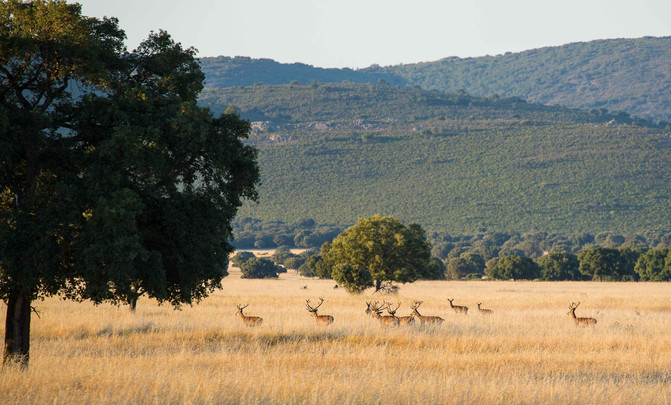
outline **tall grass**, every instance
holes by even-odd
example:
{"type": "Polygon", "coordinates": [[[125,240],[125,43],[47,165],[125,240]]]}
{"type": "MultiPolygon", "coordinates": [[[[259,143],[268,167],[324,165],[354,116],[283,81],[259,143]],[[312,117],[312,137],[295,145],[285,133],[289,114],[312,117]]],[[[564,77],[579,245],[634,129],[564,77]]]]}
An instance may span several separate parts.
{"type": "Polygon", "coordinates": [[[0,402],[8,404],[175,403],[197,404],[258,403],[600,403],[621,404],[671,402],[671,290],[667,284],[635,283],[452,282],[419,282],[403,286],[397,296],[350,296],[331,281],[302,279],[290,274],[279,280],[244,280],[234,273],[223,281],[223,289],[199,304],[177,311],[142,298],[135,314],[126,307],[101,306],[50,299],[36,304],[41,318],[33,317],[30,367],[26,371],[6,366],[0,370],[0,402]],[[402,302],[397,315],[407,315],[415,298],[424,301],[419,311],[425,315],[439,315],[446,320],[440,327],[384,328],[364,313],[366,299],[402,302]],[[305,299],[326,299],[319,312],[335,316],[334,325],[319,326],[304,308],[305,299]],[[582,301],[576,315],[594,317],[599,321],[595,328],[577,328],[566,312],[571,301],[582,301]],[[249,304],[244,313],[264,317],[263,326],[249,329],[235,315],[237,304],[249,304]],[[466,316],[451,311],[447,297],[471,308],[466,316]],[[476,301],[495,311],[489,318],[478,314],[476,301]]]}

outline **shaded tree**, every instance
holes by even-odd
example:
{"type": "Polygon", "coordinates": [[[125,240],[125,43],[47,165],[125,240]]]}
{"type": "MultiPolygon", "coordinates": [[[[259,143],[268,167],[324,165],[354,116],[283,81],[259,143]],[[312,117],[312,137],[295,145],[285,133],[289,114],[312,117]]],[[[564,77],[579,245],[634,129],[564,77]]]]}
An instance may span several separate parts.
{"type": "Polygon", "coordinates": [[[254,253],[246,251],[238,251],[235,255],[231,260],[231,261],[234,266],[239,268],[248,260],[256,257],[254,253]]]}
{"type": "Polygon", "coordinates": [[[58,0],[25,2],[10,0],[0,3],[0,194],[0,297],[7,305],[4,359],[28,364],[32,301],[55,294],[70,299],[118,304],[131,301],[138,292],[175,306],[197,302],[218,287],[226,272],[230,252],[231,222],[243,198],[255,199],[258,174],[255,149],[243,144],[251,126],[232,111],[217,118],[197,104],[204,77],[192,49],[184,49],[165,32],[153,33],[131,53],[122,46],[125,36],[116,19],[98,19],[81,16],[81,5],[58,0]]]}
{"type": "Polygon", "coordinates": [[[489,277],[496,279],[506,280],[511,279],[534,279],[539,277],[540,273],[540,268],[532,259],[522,256],[504,256],[492,263],[492,267],[487,269],[489,277]]]}
{"type": "Polygon", "coordinates": [[[541,279],[549,281],[572,280],[580,280],[584,279],[584,275],[579,270],[580,264],[576,255],[568,252],[554,252],[543,256],[537,261],[540,268],[541,279]]]}
{"type": "Polygon", "coordinates": [[[371,273],[369,270],[357,264],[344,263],[342,262],[336,264],[332,267],[331,274],[333,278],[339,285],[343,287],[349,292],[355,294],[359,294],[369,287],[373,287],[374,283],[371,273]]]}
{"type": "Polygon", "coordinates": [[[671,281],[671,248],[663,248],[659,249],[653,249],[640,256],[635,266],[635,270],[642,281],[671,281]]]}
{"type": "Polygon", "coordinates": [[[273,278],[277,278],[281,270],[274,262],[267,258],[254,257],[241,265],[242,278],[254,279],[273,278]]]}

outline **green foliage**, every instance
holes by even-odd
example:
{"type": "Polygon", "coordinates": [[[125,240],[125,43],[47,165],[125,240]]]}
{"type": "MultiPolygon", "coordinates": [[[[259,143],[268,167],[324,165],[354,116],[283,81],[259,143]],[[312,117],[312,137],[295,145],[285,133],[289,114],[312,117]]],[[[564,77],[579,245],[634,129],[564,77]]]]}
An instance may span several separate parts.
{"type": "MultiPolygon", "coordinates": [[[[264,182],[259,189],[261,204],[247,204],[240,208],[241,215],[255,218],[269,224],[281,221],[294,224],[306,216],[339,229],[355,224],[357,219],[383,211],[408,222],[418,222],[428,230],[472,236],[484,229],[493,232],[527,232],[534,229],[565,234],[612,232],[622,235],[645,231],[668,231],[671,215],[665,202],[671,199],[671,171],[658,169],[671,166],[667,131],[647,124],[619,119],[615,116],[527,103],[518,99],[484,98],[417,89],[353,84],[321,84],[317,90],[306,85],[216,89],[206,89],[200,102],[218,112],[234,104],[243,116],[254,121],[250,141],[259,148],[264,182]],[[431,128],[431,135],[419,135],[419,129],[431,128]],[[363,132],[374,135],[365,142],[360,141],[363,132]]],[[[512,243],[506,251],[539,257],[546,248],[560,247],[569,240],[556,240],[549,247],[531,239],[517,247],[512,243]]],[[[305,245],[318,230],[307,229],[296,242],[305,245]]],[[[491,258],[494,253],[482,250],[480,254],[491,258]]]]}
{"type": "Polygon", "coordinates": [[[419,279],[428,280],[441,280],[446,278],[446,270],[445,266],[441,260],[433,256],[430,260],[428,265],[420,272],[419,279]]]}
{"type": "Polygon", "coordinates": [[[529,280],[538,278],[540,274],[540,268],[531,258],[511,255],[502,257],[493,262],[491,267],[487,268],[488,272],[488,276],[494,279],[506,280],[511,279],[525,279],[529,280]]]}
{"type": "Polygon", "coordinates": [[[349,292],[355,294],[360,294],[366,289],[374,285],[372,276],[370,271],[360,265],[341,262],[332,266],[331,276],[339,285],[343,287],[349,292]]]}
{"type": "Polygon", "coordinates": [[[426,241],[423,229],[415,223],[406,227],[396,218],[377,215],[371,217],[359,219],[356,225],[347,229],[333,240],[332,244],[325,244],[322,249],[323,258],[332,269],[331,273],[335,280],[340,282],[336,277],[335,268],[340,264],[348,264],[349,267],[338,267],[345,281],[348,282],[350,273],[356,275],[352,280],[368,280],[358,276],[361,271],[367,271],[375,282],[376,292],[380,287],[383,281],[395,281],[404,283],[416,280],[424,272],[430,261],[430,244],[426,241]]]}
{"type": "Polygon", "coordinates": [[[331,273],[331,269],[325,262],[321,254],[314,254],[316,255],[309,256],[305,262],[298,269],[300,274],[306,277],[318,277],[321,279],[328,279],[332,278],[331,273]]]}
{"type": "Polygon", "coordinates": [[[664,248],[660,249],[653,249],[640,256],[635,266],[635,270],[642,281],[671,281],[671,248],[664,248]]]}
{"type": "Polygon", "coordinates": [[[241,265],[242,278],[256,279],[271,278],[277,278],[279,273],[281,272],[281,268],[269,259],[267,258],[252,258],[241,265]]]}
{"type": "Polygon", "coordinates": [[[236,267],[240,268],[244,263],[251,259],[256,257],[253,252],[242,251],[238,251],[235,256],[231,259],[232,264],[236,267]]]}
{"type": "Polygon", "coordinates": [[[483,275],[485,267],[485,261],[479,254],[472,252],[464,252],[458,257],[448,258],[446,266],[446,274],[448,279],[456,280],[466,278],[467,275],[483,275]]]}
{"type": "MultiPolygon", "coordinates": [[[[30,303],[34,299],[58,294],[67,298],[126,304],[139,290],[159,301],[178,305],[196,303],[218,287],[225,274],[232,247],[227,241],[231,233],[231,222],[243,199],[255,199],[259,175],[255,149],[243,143],[250,131],[250,124],[231,112],[216,119],[208,109],[196,106],[204,78],[193,49],[184,49],[165,32],[152,33],[132,52],[123,47],[124,34],[116,20],[82,17],[80,5],[57,0],[26,2],[11,0],[0,3],[0,193],[0,266],[3,270],[0,282],[0,298],[8,303],[8,325],[29,329],[30,303]]],[[[18,335],[13,329],[6,333],[7,341],[30,339],[24,329],[18,335]]],[[[27,347],[8,346],[9,354],[16,350],[27,359],[27,347]]]]}
{"type": "Polygon", "coordinates": [[[579,269],[582,274],[594,280],[603,281],[625,281],[636,280],[638,275],[634,270],[636,262],[641,253],[638,249],[627,248],[621,249],[596,247],[585,249],[577,256],[580,263],[579,269]]]}
{"type": "Polygon", "coordinates": [[[540,268],[541,279],[549,281],[572,280],[580,280],[585,278],[579,270],[580,264],[576,255],[568,252],[554,252],[543,256],[537,261],[540,268]]]}

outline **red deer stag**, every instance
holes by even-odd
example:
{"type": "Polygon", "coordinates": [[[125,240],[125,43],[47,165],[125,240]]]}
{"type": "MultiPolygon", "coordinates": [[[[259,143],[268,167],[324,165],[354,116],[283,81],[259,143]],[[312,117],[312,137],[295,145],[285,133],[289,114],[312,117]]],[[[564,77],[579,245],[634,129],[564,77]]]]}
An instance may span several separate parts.
{"type": "Polygon", "coordinates": [[[425,316],[421,315],[418,311],[418,307],[422,304],[422,301],[415,301],[411,308],[413,312],[412,313],[413,318],[419,319],[421,325],[428,324],[440,324],[444,321],[441,317],[435,316],[425,316]]]}
{"type": "Polygon", "coordinates": [[[453,305],[453,300],[455,299],[448,299],[449,302],[451,307],[456,313],[467,314],[468,310],[468,307],[464,306],[457,306],[453,305]]]}
{"type": "Polygon", "coordinates": [[[377,301],[372,303],[366,302],[368,309],[367,307],[366,313],[371,315],[374,318],[379,320],[382,325],[389,325],[398,326],[400,322],[398,318],[394,316],[385,316],[381,315],[385,305],[379,306],[377,301]]]}
{"type": "Polygon", "coordinates": [[[310,306],[310,299],[306,300],[306,308],[315,318],[317,323],[320,324],[328,325],[334,322],[333,316],[329,315],[318,315],[317,311],[319,307],[324,303],[324,299],[320,297],[320,303],[315,307],[310,306]]]}
{"type": "Polygon", "coordinates": [[[264,320],[260,317],[256,316],[247,316],[243,314],[243,310],[250,305],[248,304],[244,306],[238,305],[237,304],[238,312],[235,314],[242,319],[245,325],[250,326],[254,326],[261,325],[263,321],[264,320]]]}
{"type": "Polygon", "coordinates": [[[478,308],[479,312],[483,315],[490,315],[494,312],[490,309],[481,308],[482,303],[477,303],[478,308]]]}
{"type": "Polygon", "coordinates": [[[399,320],[399,324],[404,326],[408,325],[412,325],[415,323],[414,319],[412,315],[406,316],[402,316],[400,317],[396,316],[396,312],[400,306],[399,302],[397,306],[394,310],[391,309],[389,304],[387,304],[387,311],[390,315],[395,317],[399,320]]]}
{"type": "Polygon", "coordinates": [[[580,302],[576,303],[572,303],[569,307],[569,312],[566,314],[573,317],[576,326],[594,326],[597,322],[597,320],[593,318],[585,317],[576,317],[575,313],[575,309],[580,305],[580,302]]]}

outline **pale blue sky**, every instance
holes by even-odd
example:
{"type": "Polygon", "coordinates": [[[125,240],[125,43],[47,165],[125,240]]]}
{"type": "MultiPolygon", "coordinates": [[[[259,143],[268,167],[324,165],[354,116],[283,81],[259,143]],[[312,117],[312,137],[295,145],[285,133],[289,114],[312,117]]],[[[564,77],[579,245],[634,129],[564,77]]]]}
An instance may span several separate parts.
{"type": "Polygon", "coordinates": [[[471,57],[499,54],[574,42],[611,38],[635,38],[645,36],[671,36],[671,0],[337,0],[82,0],[83,14],[96,17],[113,16],[118,18],[128,37],[127,46],[132,49],[153,30],[164,29],[186,47],[193,46],[199,50],[198,56],[244,56],[273,59],[283,63],[300,62],[320,67],[343,67],[360,68],[375,64],[383,66],[437,60],[448,56],[471,57]]]}

